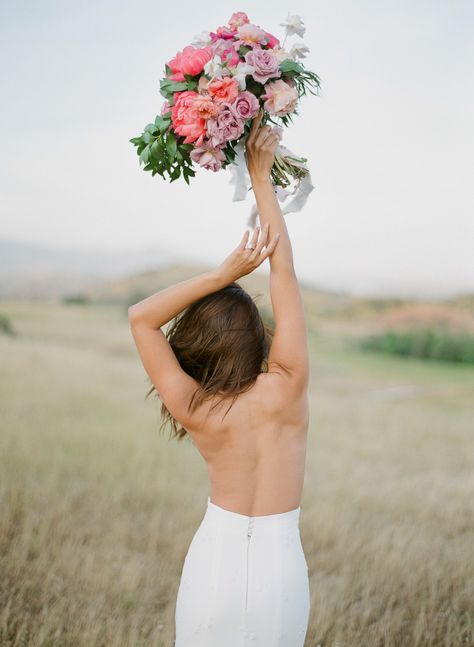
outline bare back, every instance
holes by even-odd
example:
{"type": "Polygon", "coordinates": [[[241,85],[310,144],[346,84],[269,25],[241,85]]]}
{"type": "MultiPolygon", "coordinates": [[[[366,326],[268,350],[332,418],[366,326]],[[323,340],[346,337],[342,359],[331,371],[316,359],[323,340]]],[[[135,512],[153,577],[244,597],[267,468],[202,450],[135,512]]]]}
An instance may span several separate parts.
{"type": "Polygon", "coordinates": [[[207,417],[205,425],[199,430],[188,430],[196,447],[206,462],[211,484],[211,500],[221,507],[250,516],[278,513],[294,509],[300,505],[304,476],[308,425],[308,404],[307,389],[295,392],[288,388],[287,379],[277,373],[261,373],[250,390],[239,395],[223,422],[221,418],[231,403],[228,399],[207,417]]]}

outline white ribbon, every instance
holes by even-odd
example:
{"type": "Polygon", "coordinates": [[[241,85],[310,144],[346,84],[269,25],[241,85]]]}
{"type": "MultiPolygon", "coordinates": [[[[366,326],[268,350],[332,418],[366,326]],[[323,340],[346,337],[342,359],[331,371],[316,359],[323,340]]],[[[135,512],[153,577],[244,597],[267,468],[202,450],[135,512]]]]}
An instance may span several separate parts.
{"type": "MultiPolygon", "coordinates": [[[[305,163],[299,162],[292,160],[294,165],[306,170],[306,174],[303,178],[295,180],[295,188],[291,191],[279,186],[274,186],[278,200],[283,203],[289,196],[293,196],[291,200],[282,207],[282,214],[300,211],[305,204],[309,195],[314,188],[308,167],[305,163]]],[[[246,199],[251,183],[245,158],[244,140],[240,140],[234,149],[236,154],[233,163],[229,164],[227,168],[231,171],[231,176],[230,183],[235,185],[234,193],[232,201],[241,201],[246,199]]],[[[250,214],[247,221],[247,225],[252,228],[255,228],[257,220],[258,212],[256,201],[251,208],[250,214]]],[[[292,157],[297,157],[294,153],[279,143],[275,154],[283,157],[287,156],[292,157]]]]}

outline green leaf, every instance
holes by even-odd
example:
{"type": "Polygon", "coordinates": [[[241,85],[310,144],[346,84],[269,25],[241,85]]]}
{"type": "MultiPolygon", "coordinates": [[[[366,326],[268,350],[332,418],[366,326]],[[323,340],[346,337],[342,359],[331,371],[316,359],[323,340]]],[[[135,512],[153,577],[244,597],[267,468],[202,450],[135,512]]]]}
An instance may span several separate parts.
{"type": "Polygon", "coordinates": [[[142,139],[141,135],[140,137],[134,137],[128,141],[136,146],[140,144],[142,140],[142,139]]]}
{"type": "Polygon", "coordinates": [[[163,134],[169,127],[171,123],[171,115],[168,116],[170,117],[167,117],[157,116],[155,120],[155,124],[161,134],[163,134]]]}
{"type": "Polygon", "coordinates": [[[244,58],[246,53],[252,49],[250,46],[242,45],[239,48],[238,52],[241,57],[244,58]]]}
{"type": "Polygon", "coordinates": [[[176,139],[174,133],[170,131],[168,134],[166,142],[166,149],[169,157],[171,161],[175,159],[177,148],[177,144],[176,139]]]}
{"type": "Polygon", "coordinates": [[[186,90],[187,86],[187,82],[180,82],[172,81],[168,79],[162,79],[160,82],[160,88],[164,89],[168,92],[173,93],[176,91],[181,91],[186,90]]]}
{"type": "Polygon", "coordinates": [[[147,164],[149,160],[149,156],[150,150],[148,144],[142,151],[140,154],[139,160],[143,162],[145,164],[147,164]]]}
{"type": "Polygon", "coordinates": [[[280,64],[280,69],[282,73],[293,72],[300,73],[304,71],[304,69],[298,62],[291,59],[284,59],[280,64]]]}
{"type": "Polygon", "coordinates": [[[176,166],[170,174],[170,183],[179,178],[181,173],[181,168],[180,166],[176,166]]]}
{"type": "Polygon", "coordinates": [[[163,162],[164,160],[164,151],[165,153],[164,143],[162,139],[158,137],[153,143],[150,148],[151,156],[158,161],[163,162]]]}

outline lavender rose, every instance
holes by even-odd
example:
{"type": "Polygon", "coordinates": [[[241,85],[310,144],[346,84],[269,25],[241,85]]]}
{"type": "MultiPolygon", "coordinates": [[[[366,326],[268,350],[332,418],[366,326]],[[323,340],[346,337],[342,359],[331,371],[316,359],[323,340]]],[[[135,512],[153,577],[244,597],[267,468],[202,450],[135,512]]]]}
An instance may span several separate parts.
{"type": "Polygon", "coordinates": [[[231,104],[227,102],[221,102],[222,108],[216,117],[207,119],[207,135],[212,146],[217,146],[230,140],[234,140],[241,136],[244,130],[244,123],[239,115],[231,104]]]}
{"type": "Polygon", "coordinates": [[[194,148],[190,154],[190,158],[204,168],[216,172],[221,169],[222,165],[226,158],[225,154],[221,148],[213,146],[206,138],[202,145],[194,148]]]}
{"type": "Polygon", "coordinates": [[[258,112],[259,108],[259,102],[255,95],[248,91],[244,91],[239,93],[239,94],[232,104],[232,106],[236,112],[243,120],[247,120],[251,118],[255,117],[258,112]]]}
{"type": "Polygon", "coordinates": [[[248,51],[245,55],[245,61],[255,69],[252,75],[255,80],[263,84],[267,82],[271,78],[281,77],[281,71],[279,68],[279,62],[276,56],[268,50],[260,49],[255,48],[255,49],[248,51]]]}

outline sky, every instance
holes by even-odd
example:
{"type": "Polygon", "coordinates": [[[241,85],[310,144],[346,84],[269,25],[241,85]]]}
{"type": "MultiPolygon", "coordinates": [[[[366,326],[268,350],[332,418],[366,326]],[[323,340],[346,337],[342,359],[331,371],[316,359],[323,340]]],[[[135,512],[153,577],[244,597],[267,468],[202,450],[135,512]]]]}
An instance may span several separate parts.
{"type": "MultiPolygon", "coordinates": [[[[474,220],[473,163],[474,137],[473,6],[471,0],[325,0],[218,3],[88,0],[80,3],[57,0],[0,2],[0,65],[2,80],[2,118],[0,122],[0,238],[85,250],[126,250],[154,247],[173,253],[177,261],[206,262],[216,266],[236,247],[242,237],[253,200],[234,202],[229,170],[216,173],[199,168],[189,186],[181,179],[171,184],[140,169],[130,138],[137,135],[160,111],[164,99],[158,91],[165,64],[199,33],[225,24],[233,11],[247,11],[249,19],[282,39],[287,12],[300,15],[307,29],[302,39],[311,51],[303,63],[322,78],[322,94],[303,97],[293,123],[284,133],[283,144],[307,158],[315,188],[301,212],[286,214],[298,277],[320,287],[360,294],[442,296],[474,289],[474,220]]],[[[302,40],[292,35],[285,45],[302,40]]]]}

